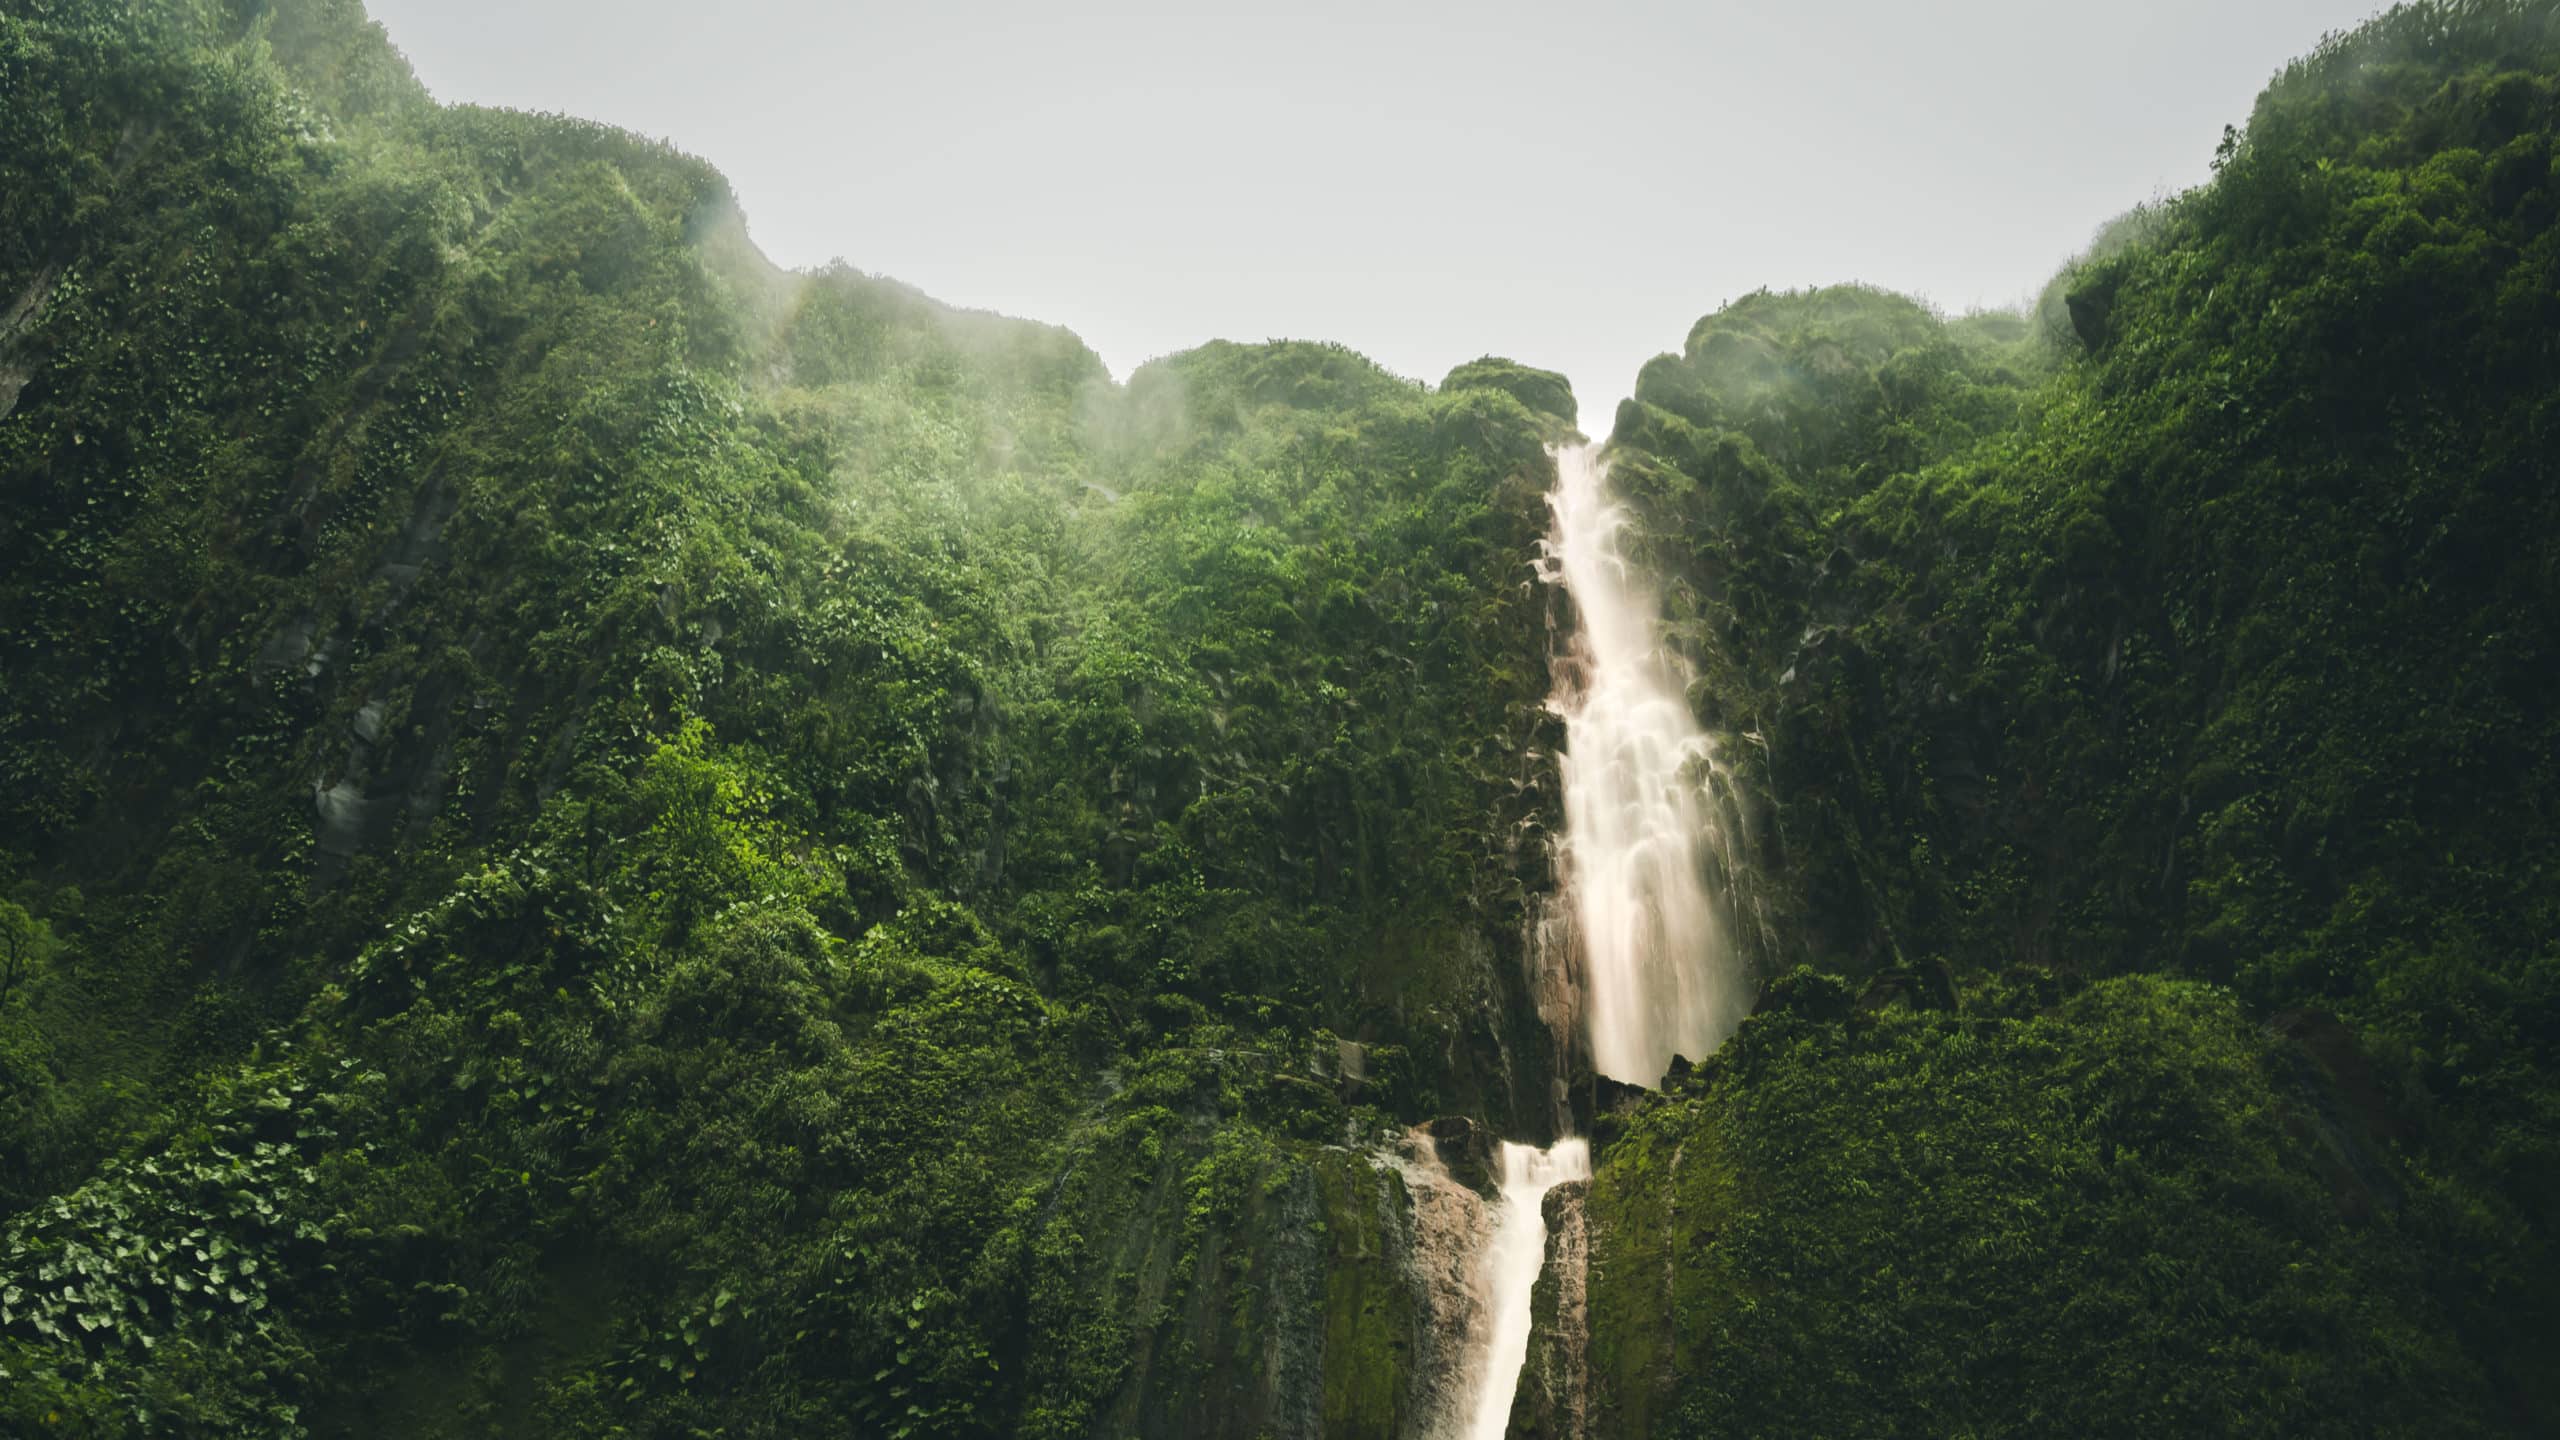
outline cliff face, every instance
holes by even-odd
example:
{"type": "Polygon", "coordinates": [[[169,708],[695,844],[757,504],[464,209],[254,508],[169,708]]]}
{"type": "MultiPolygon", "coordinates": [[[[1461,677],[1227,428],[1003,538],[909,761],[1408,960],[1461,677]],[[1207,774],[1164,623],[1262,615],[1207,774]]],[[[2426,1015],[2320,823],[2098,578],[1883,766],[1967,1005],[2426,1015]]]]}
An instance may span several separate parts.
{"type": "Polygon", "coordinates": [[[1410,1436],[1446,1412],[1476,1174],[1416,1187],[1405,1129],[1439,1115],[1542,1141],[1565,1093],[1595,1129],[1597,1175],[1550,1197],[1551,1251],[1516,1434],[2482,1430],[2550,1423],[2554,952],[2560,253],[2553,131],[2560,37],[2547,4],[2418,7],[2333,43],[2276,83],[2206,189],[2124,223],[2028,317],[1946,319],[1872,291],[1753,296],[1700,323],[1615,418],[1615,472],[1744,801],[1750,870],[1731,898],[1768,996],[1728,1049],[1657,1097],[1593,1092],[1542,1019],[1528,952],[1557,818],[1547,659],[1564,614],[1530,569],[1573,400],[1561,377],[1489,356],[1426,388],[1325,344],[1206,345],[1117,382],[1064,330],[945,306],[880,276],[776,271],[708,166],[602,126],[433,104],[352,0],[56,1],[0,17],[0,1083],[0,1429],[24,1433],[1410,1436]]]}

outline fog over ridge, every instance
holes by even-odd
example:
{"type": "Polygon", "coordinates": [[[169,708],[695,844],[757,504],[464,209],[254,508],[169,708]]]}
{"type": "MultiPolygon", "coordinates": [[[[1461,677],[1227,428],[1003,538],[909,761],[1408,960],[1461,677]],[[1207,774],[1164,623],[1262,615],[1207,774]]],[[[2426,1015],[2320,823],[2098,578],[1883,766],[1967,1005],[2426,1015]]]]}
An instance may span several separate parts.
{"type": "Polygon", "coordinates": [[[372,10],[439,98],[581,114],[675,141],[731,176],[764,250],[794,268],[843,258],[953,302],[1067,325],[1123,376],[1144,360],[1213,339],[1335,339],[1421,380],[1490,350],[1571,374],[1598,424],[1648,356],[1675,347],[1687,321],[1751,290],[1861,281],[1920,295],[1951,311],[2018,303],[2128,203],[2202,181],[2223,124],[2242,122],[2265,79],[2316,36],[2372,14],[2371,0],[2172,1],[2133,9],[2002,0],[1928,8],[1849,0],[1789,6],[1600,4],[1560,20],[1526,4],[1246,7],[1120,6],[1073,16],[1013,0],[954,6],[833,5],[781,0],[718,10],[634,0],[601,27],[588,0],[373,0],[372,10]]]}

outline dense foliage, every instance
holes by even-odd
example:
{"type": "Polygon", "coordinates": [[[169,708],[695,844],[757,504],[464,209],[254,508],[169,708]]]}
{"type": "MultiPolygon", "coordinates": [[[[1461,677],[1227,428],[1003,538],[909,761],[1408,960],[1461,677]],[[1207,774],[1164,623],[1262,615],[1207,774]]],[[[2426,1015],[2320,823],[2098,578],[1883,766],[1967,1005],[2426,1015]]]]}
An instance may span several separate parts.
{"type": "MultiPolygon", "coordinates": [[[[353,0],[22,0],[0,21],[0,1037],[0,1430],[12,1434],[1406,1435],[1434,1401],[1405,1178],[1372,1157],[1395,1128],[1445,1114],[1540,1138],[1559,1079],[1521,954],[1554,820],[1550,597],[1531,578],[1553,443],[1577,422],[1563,377],[1491,356],[1424,387],[1327,344],[1204,345],[1117,382],[1065,331],[952,308],[848,266],[791,276],[763,261],[719,175],[671,148],[570,119],[435,105],[353,0]]],[[[1750,297],[1701,322],[1615,418],[1614,466],[1746,793],[1764,1013],[1669,1094],[1594,1115],[1587,1433],[2472,1433],[2553,1425],[2553,1196],[2558,1195],[2560,536],[2560,17],[2546,0],[2462,0],[2400,9],[2285,72],[2197,192],[2126,217],[2026,315],[1952,319],[1865,289],[1750,297]]]]}
{"type": "MultiPolygon", "coordinates": [[[[1544,441],[1566,423],[1490,388],[1431,392],[1328,345],[1208,346],[1118,384],[1064,331],[949,308],[850,269],[789,277],[755,254],[720,177],[682,154],[570,119],[433,106],[350,0],[147,5],[45,0],[0,17],[5,108],[0,556],[7,951],[0,955],[0,1428],[13,1433],[1082,1433],[1105,1422],[1187,1434],[1217,1372],[1274,1406],[1311,1394],[1389,1434],[1407,1377],[1346,1337],[1322,1376],[1325,1314],[1256,1299],[1275,1195],[1316,1295],[1381,1264],[1374,1236],[1325,1241],[1326,1198],[1354,1231],[1391,1198],[1321,1147],[1448,1107],[1543,1124],[1549,1084],[1516,963],[1524,894],[1510,839],[1544,669],[1544,605],[1513,573],[1543,519],[1544,441]],[[1305,1374],[1263,1375],[1261,1347],[1304,1341],[1305,1374]]],[[[1343,1324],[1401,1324],[1347,1290],[1343,1324]]]]}
{"type": "Polygon", "coordinates": [[[1682,353],[1655,361],[1619,422],[1619,477],[1640,499],[1718,718],[1753,735],[1777,928],[1876,1006],[1952,1014],[1756,1036],[1601,1182],[1642,1211],[1631,1174],[1683,1142],[1732,1168],[1734,1291],[1696,1303],[1760,1305],[1677,1389],[1694,1433],[1792,1433],[1790,1416],[1863,1406],[1863,1426],[2025,1433],[2215,1429],[2430,1434],[2560,1419],[2549,1367],[2560,1150],[2560,728],[2560,516],[2553,484],[2560,420],[2560,16],[2551,5],[2483,2],[2407,6],[2287,69],[2220,151],[2213,183],[2116,224],[2033,317],[1942,322],[1898,298],[1856,290],[1752,297],[1700,322],[1682,353]],[[2092,1068],[2096,1051],[2182,1077],[2177,1126],[2138,1143],[2113,1133],[2153,1083],[2092,1068]],[[1978,1202],[1952,1200],[1940,1144],[1980,1158],[1978,1202]],[[2130,1285],[2184,1318],[2165,1335],[2116,1298],[2130,1285]],[[1998,996],[2057,997],[2013,1017],[1998,996]],[[1880,1232],[1864,1197],[1898,1197],[1880,1232]]]}
{"type": "Polygon", "coordinates": [[[2097,981],[2058,1006],[2036,993],[1976,994],[1961,1014],[1895,1005],[1853,1017],[1846,985],[1806,970],[1727,1048],[1702,1086],[1638,1112],[1614,1141],[1590,1202],[1608,1229],[1591,1277],[1595,1400],[1627,1434],[2486,1434],[2495,1408],[2441,1307],[2422,1245],[2376,1215],[2402,1199],[2361,1116],[2334,1103],[2332,1075],[2295,1057],[2294,1039],[2245,1022],[2227,990],[2139,975],[2097,981]]]}

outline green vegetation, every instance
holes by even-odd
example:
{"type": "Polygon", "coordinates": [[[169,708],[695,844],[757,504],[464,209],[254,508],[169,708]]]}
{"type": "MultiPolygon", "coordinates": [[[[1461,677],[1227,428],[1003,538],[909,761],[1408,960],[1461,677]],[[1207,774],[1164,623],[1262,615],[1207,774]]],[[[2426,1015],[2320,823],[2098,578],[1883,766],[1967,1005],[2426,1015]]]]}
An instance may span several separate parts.
{"type": "Polygon", "coordinates": [[[2560,593],[2551,463],[2560,415],[2560,20],[2548,4],[2413,5],[2328,44],[2276,80],[2203,189],[2126,219],[2022,323],[1997,316],[1944,323],[1899,298],[1855,290],[1751,297],[1699,323],[1683,353],[1654,361],[1618,426],[1620,480],[1637,498],[1718,721],[1753,734],[1761,850],[1781,969],[1809,959],[1877,1014],[1822,1023],[1756,1018],[1694,1097],[1641,1116],[1597,1182],[1595,1266],[1719,1237],[1673,1292],[1627,1312],[1611,1346],[1632,1433],[1737,1433],[1939,1433],[2438,1433],[2552,1423],[2554,1177],[2560,1174],[2559,770],[2560,593]],[[1641,1354],[1666,1303],[1683,1315],[1681,1354],[1641,1354]],[[1685,1143],[1688,1169],[1645,1194],[1685,1143]]]}
{"type": "Polygon", "coordinates": [[[67,0],[0,18],[9,416],[0,425],[0,613],[7,614],[1,917],[0,1428],[12,1433],[857,1433],[886,1435],[1195,1433],[1202,1415],[1316,1397],[1388,1435],[1407,1378],[1392,1354],[1328,1353],[1322,1296],[1344,1285],[1345,1352],[1399,1321],[1359,1288],[1382,1264],[1376,1167],[1325,1148],[1447,1107],[1537,1126],[1549,1087],[1518,977],[1523,890],[1504,844],[1543,674],[1543,605],[1511,573],[1541,521],[1547,420],[1498,391],[1428,392],[1333,346],[1209,346],[1116,384],[1070,334],[948,307],[858,272],[784,276],[754,252],[720,177],[690,158],[590,124],[429,104],[354,3],[116,5],[67,0]]]}
{"type": "Polygon", "coordinates": [[[2057,1007],[2030,993],[1975,997],[1962,1014],[1893,1007],[1851,1018],[1847,988],[1807,970],[1720,1055],[1704,1085],[1632,1116],[1599,1175],[1590,1204],[1608,1227],[1590,1276],[1595,1399],[1630,1434],[2488,1434],[2494,1407],[2442,1310],[2420,1245],[2376,1212],[2401,1200],[2363,1120],[2333,1104],[2331,1075],[2294,1059],[2290,1042],[2244,1021],[2229,993],[2200,983],[2134,975],[2095,982],[2057,1007]]]}
{"type": "MultiPolygon", "coordinates": [[[[708,166],[604,126],[431,103],[354,0],[31,0],[0,25],[0,1046],[0,1432],[35,1435],[1397,1436],[1416,1425],[1432,1352],[1402,1179],[1369,1154],[1397,1127],[1452,1113],[1541,1139],[1557,1077],[1521,954],[1553,818],[1548,597],[1529,581],[1555,442],[1578,422],[1562,377],[1490,356],[1423,387],[1333,345],[1213,343],[1115,381],[1072,334],[945,306],[879,276],[776,271],[708,166]]],[[[1661,1097],[1599,1116],[1590,1217],[1590,1433],[2478,1433],[2552,1426],[2554,1195],[2560,1195],[2559,707],[2560,165],[2560,22],[2547,2],[2480,0],[2399,10],[2288,71],[2197,192],[2128,217],[2026,317],[1945,318],[1864,289],[1750,297],[1700,323],[1615,418],[1615,466],[1701,679],[1692,697],[1746,771],[1769,1001],[1727,1050],[1661,1097]]]]}

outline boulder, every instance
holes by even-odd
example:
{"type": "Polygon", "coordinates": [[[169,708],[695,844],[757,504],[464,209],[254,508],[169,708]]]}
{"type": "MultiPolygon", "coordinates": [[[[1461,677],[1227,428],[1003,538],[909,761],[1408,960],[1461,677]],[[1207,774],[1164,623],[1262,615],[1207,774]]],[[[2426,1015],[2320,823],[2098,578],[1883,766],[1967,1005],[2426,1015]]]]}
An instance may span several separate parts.
{"type": "Polygon", "coordinates": [[[1496,1188],[1493,1140],[1483,1127],[1465,1116],[1449,1116],[1433,1120],[1424,1127],[1432,1142],[1435,1153],[1442,1166],[1457,1183],[1484,1194],[1491,1194],[1496,1188]]]}

